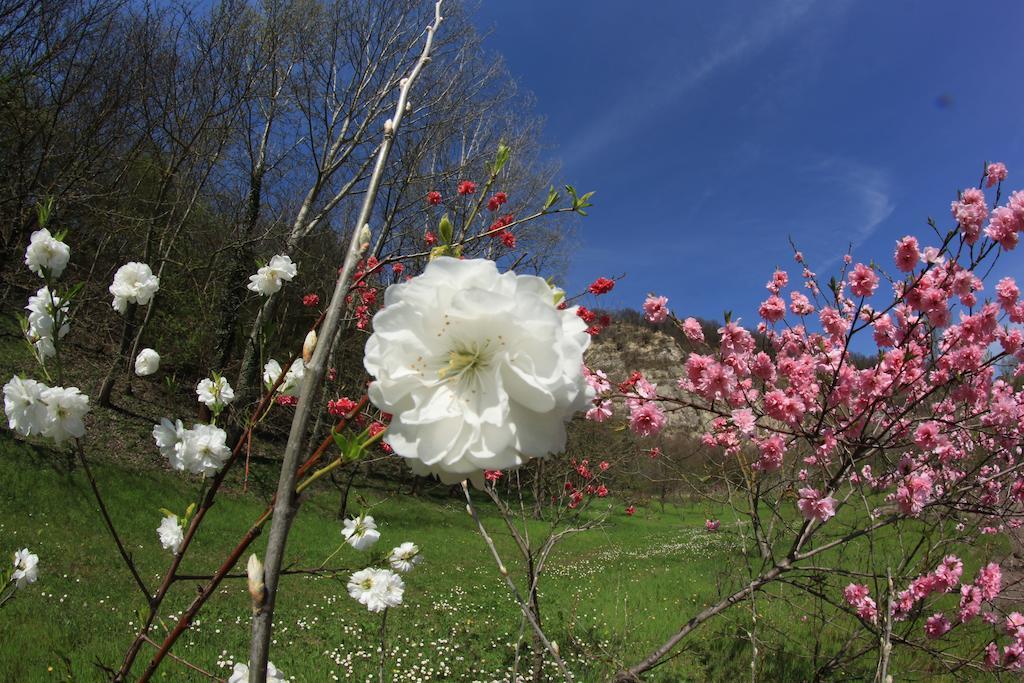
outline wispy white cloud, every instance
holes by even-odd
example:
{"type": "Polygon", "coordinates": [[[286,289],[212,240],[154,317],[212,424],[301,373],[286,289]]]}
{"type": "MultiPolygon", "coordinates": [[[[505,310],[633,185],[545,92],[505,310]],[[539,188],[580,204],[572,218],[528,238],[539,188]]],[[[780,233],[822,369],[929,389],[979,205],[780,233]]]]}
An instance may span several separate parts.
{"type": "Polygon", "coordinates": [[[825,197],[831,197],[829,203],[835,209],[821,217],[815,225],[803,227],[800,233],[818,235],[819,239],[813,241],[821,244],[823,253],[819,253],[819,268],[828,268],[836,264],[849,247],[855,250],[873,236],[879,228],[894,211],[895,205],[889,192],[893,185],[890,174],[884,170],[845,158],[829,158],[807,168],[818,178],[816,184],[825,197]]]}
{"type": "MultiPolygon", "coordinates": [[[[709,42],[713,47],[689,68],[678,71],[672,76],[666,76],[669,65],[663,65],[652,72],[647,80],[631,92],[621,96],[599,116],[592,118],[582,131],[564,146],[563,165],[568,168],[586,161],[633,132],[640,130],[654,118],[663,117],[667,107],[709,80],[720,71],[752,57],[792,30],[811,12],[817,0],[787,0],[773,4],[754,18],[745,13],[732,25],[725,27],[717,37],[709,42]]],[[[848,4],[847,0],[837,0],[828,5],[833,12],[848,4]]]]}

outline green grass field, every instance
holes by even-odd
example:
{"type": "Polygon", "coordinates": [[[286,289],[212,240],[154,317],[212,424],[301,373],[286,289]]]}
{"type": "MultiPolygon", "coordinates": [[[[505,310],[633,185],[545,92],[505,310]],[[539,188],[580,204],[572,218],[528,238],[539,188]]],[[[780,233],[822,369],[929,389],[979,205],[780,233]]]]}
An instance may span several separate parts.
{"type": "MultiPolygon", "coordinates": [[[[130,640],[143,604],[126,570],[120,565],[80,469],[68,473],[57,454],[15,441],[6,433],[0,439],[1,537],[6,551],[27,546],[40,556],[40,578],[0,612],[3,641],[0,663],[3,680],[90,680],[102,677],[94,662],[116,664],[130,640]]],[[[586,681],[611,672],[624,654],[639,655],[706,597],[734,545],[730,534],[708,535],[703,530],[704,515],[695,509],[643,510],[630,519],[615,509],[607,526],[568,538],[557,549],[541,588],[547,628],[568,654],[571,667],[586,681]]],[[[425,559],[407,578],[406,603],[389,615],[389,658],[394,680],[492,680],[506,678],[520,622],[517,610],[459,500],[386,495],[369,487],[358,492],[382,527],[381,553],[408,539],[422,546],[425,559]]],[[[346,595],[344,577],[289,577],[279,598],[273,662],[296,680],[362,679],[376,675],[379,615],[372,615],[346,595]]],[[[94,469],[116,520],[145,577],[154,583],[170,557],[158,544],[159,506],[183,511],[198,488],[195,481],[161,472],[129,471],[118,465],[98,465],[94,469]]],[[[176,649],[177,654],[214,673],[226,675],[228,662],[248,651],[248,599],[243,580],[227,581],[176,649]]],[[[208,516],[181,572],[199,574],[210,572],[263,507],[257,496],[235,493],[221,498],[208,516]]],[[[336,495],[323,491],[306,502],[289,542],[289,560],[299,566],[317,566],[341,545],[340,525],[334,518],[336,495]]],[[[358,553],[346,545],[328,565],[360,569],[379,553],[358,553]]],[[[499,520],[481,500],[480,510],[509,562],[513,559],[510,540],[501,532],[499,520]]],[[[180,610],[192,597],[194,582],[182,581],[165,612],[180,610]]],[[[161,670],[167,680],[202,679],[171,661],[161,670]]],[[[696,672],[691,661],[671,668],[696,672]]]]}
{"type": "MultiPolygon", "coordinates": [[[[116,666],[131,639],[143,605],[128,574],[115,555],[80,469],[66,471],[63,457],[0,435],[0,538],[7,553],[27,545],[40,556],[41,577],[0,612],[0,680],[103,680],[97,662],[116,666]]],[[[541,586],[545,625],[580,680],[601,680],[661,642],[689,616],[730,586],[741,561],[738,536],[725,516],[722,534],[704,532],[705,507],[640,508],[635,517],[625,517],[616,505],[605,526],[569,538],[557,548],[541,586]]],[[[358,553],[345,545],[328,566],[360,569],[400,542],[412,539],[424,549],[425,561],[407,576],[405,603],[388,615],[388,669],[394,681],[442,680],[471,681],[508,680],[520,618],[461,502],[453,498],[403,496],[364,486],[357,495],[382,525],[378,552],[358,553]]],[[[272,660],[294,681],[376,680],[379,618],[347,597],[344,574],[337,577],[288,576],[279,599],[272,660]]],[[[157,543],[158,507],[184,510],[198,489],[198,483],[170,473],[128,469],[122,464],[98,464],[95,469],[111,510],[146,579],[154,583],[170,557],[157,543]]],[[[741,605],[693,634],[675,658],[654,671],[649,680],[729,680],[750,675],[749,606],[741,605]]],[[[815,666],[804,647],[820,629],[825,653],[853,624],[802,622],[800,601],[758,599],[760,638],[768,655],[757,664],[764,680],[804,680],[815,666]]],[[[231,662],[247,653],[249,606],[243,580],[226,581],[174,652],[212,673],[227,677],[231,662]]],[[[181,572],[209,573],[263,507],[259,496],[230,489],[211,511],[181,572]]],[[[341,546],[335,493],[323,489],[306,502],[292,533],[287,556],[297,566],[317,566],[341,546]]],[[[181,581],[168,601],[158,634],[171,625],[170,618],[192,598],[195,582],[181,581]]],[[[512,547],[492,509],[481,501],[482,515],[512,567],[512,547]]],[[[170,660],[161,668],[160,680],[205,680],[170,660]]]]}

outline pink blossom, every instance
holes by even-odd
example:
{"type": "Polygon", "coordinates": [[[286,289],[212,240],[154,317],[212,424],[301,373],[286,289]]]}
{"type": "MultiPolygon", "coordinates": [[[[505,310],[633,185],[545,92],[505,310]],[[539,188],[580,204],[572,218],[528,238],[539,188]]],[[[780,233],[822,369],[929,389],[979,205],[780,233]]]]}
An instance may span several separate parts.
{"type": "Polygon", "coordinates": [[[962,575],[963,569],[963,563],[959,558],[953,555],[949,555],[943,559],[942,563],[936,568],[934,574],[937,581],[943,585],[945,593],[951,590],[957,585],[962,575]]]}
{"type": "Polygon", "coordinates": [[[1003,666],[1012,670],[1019,670],[1024,660],[1024,646],[1020,643],[1016,642],[1012,644],[1004,647],[1004,651],[1003,666]]]}
{"type": "Polygon", "coordinates": [[[612,409],[613,405],[610,400],[603,400],[591,407],[586,413],[585,417],[589,420],[600,423],[610,419],[613,413],[612,409]]]}
{"type": "Polygon", "coordinates": [[[990,563],[979,570],[975,583],[978,587],[984,600],[991,601],[997,597],[1001,589],[1001,581],[1002,577],[1001,570],[998,564],[994,563],[990,563]]]}
{"type": "Polygon", "coordinates": [[[758,470],[766,472],[776,471],[782,467],[783,459],[786,449],[785,443],[781,435],[775,434],[765,439],[760,441],[758,445],[760,456],[754,465],[758,470]]]}
{"type": "Polygon", "coordinates": [[[819,313],[819,318],[823,327],[828,333],[834,337],[843,337],[848,329],[848,322],[836,309],[829,307],[825,307],[819,313]]]}
{"type": "Polygon", "coordinates": [[[990,642],[986,647],[984,661],[985,666],[991,669],[999,665],[999,649],[995,642],[990,642]]]}
{"type": "Polygon", "coordinates": [[[667,319],[669,312],[667,307],[668,301],[667,297],[649,295],[642,306],[645,313],[645,318],[652,323],[660,323],[667,319]]]}
{"type": "Polygon", "coordinates": [[[790,293],[790,309],[793,314],[800,316],[804,316],[812,314],[815,309],[806,295],[799,292],[794,291],[790,293]]]}
{"type": "Polygon", "coordinates": [[[949,621],[942,612],[934,614],[926,620],[925,629],[925,633],[929,639],[936,639],[940,637],[950,630],[951,626],[949,621]]]}
{"type": "Polygon", "coordinates": [[[641,436],[651,436],[657,434],[665,426],[667,419],[665,415],[659,407],[653,402],[648,401],[634,406],[631,410],[630,423],[630,427],[633,432],[641,436]]]}
{"type": "Polygon", "coordinates": [[[911,236],[905,236],[897,242],[895,257],[896,264],[898,269],[903,272],[912,272],[917,265],[920,259],[920,254],[917,239],[911,236]]]}
{"type": "Polygon", "coordinates": [[[877,274],[870,268],[862,263],[858,263],[853,269],[849,276],[851,291],[855,296],[865,297],[869,297],[874,293],[879,281],[877,274]]]}
{"type": "Polygon", "coordinates": [[[1024,637],[1024,616],[1019,612],[1015,611],[1006,616],[1005,627],[1007,634],[1019,641],[1024,637]]]}
{"type": "Polygon", "coordinates": [[[817,519],[823,523],[835,515],[835,501],[831,496],[823,497],[816,489],[807,487],[799,490],[799,495],[798,506],[805,518],[809,520],[817,519]]]}
{"type": "Polygon", "coordinates": [[[952,203],[951,208],[952,214],[960,226],[965,242],[970,245],[974,244],[980,235],[981,226],[988,215],[988,210],[983,192],[976,188],[970,188],[962,193],[960,199],[952,203]]]}
{"type": "Polygon", "coordinates": [[[786,310],[786,306],[784,300],[778,296],[774,294],[762,303],[759,309],[759,315],[764,319],[770,323],[778,322],[784,318],[786,310]]]}
{"type": "Polygon", "coordinates": [[[1001,162],[993,162],[988,165],[986,170],[987,186],[991,187],[1006,179],[1008,172],[1007,167],[1001,162]]]}
{"type": "Polygon", "coordinates": [[[1012,277],[1005,277],[996,284],[995,290],[1000,304],[1007,312],[1016,305],[1020,292],[1018,287],[1012,277]]]}
{"type": "Polygon", "coordinates": [[[691,341],[697,343],[704,343],[705,339],[701,325],[694,317],[689,317],[682,323],[682,329],[686,337],[691,341]]]}
{"type": "Polygon", "coordinates": [[[733,422],[738,430],[743,434],[747,436],[751,436],[755,433],[756,427],[756,417],[750,409],[744,408],[732,411],[732,416],[733,422]]]}
{"type": "Polygon", "coordinates": [[[844,598],[850,606],[856,606],[865,598],[870,594],[869,588],[865,585],[851,583],[843,590],[844,598]]]}
{"type": "Polygon", "coordinates": [[[788,283],[788,275],[785,271],[777,270],[773,273],[772,280],[766,284],[766,287],[772,294],[777,295],[788,283]]]}
{"type": "Polygon", "coordinates": [[[1024,227],[1020,219],[1010,207],[1003,206],[995,209],[992,213],[988,226],[985,230],[985,235],[997,242],[1006,250],[1013,250],[1018,242],[1018,234],[1024,227]]]}
{"type": "Polygon", "coordinates": [[[601,370],[590,370],[585,364],[582,369],[584,377],[589,386],[592,387],[597,394],[602,394],[611,390],[611,385],[605,372],[601,370]]]}
{"type": "Polygon", "coordinates": [[[705,523],[706,530],[709,532],[714,533],[718,531],[721,523],[720,520],[714,519],[716,520],[707,519],[705,523]]]}

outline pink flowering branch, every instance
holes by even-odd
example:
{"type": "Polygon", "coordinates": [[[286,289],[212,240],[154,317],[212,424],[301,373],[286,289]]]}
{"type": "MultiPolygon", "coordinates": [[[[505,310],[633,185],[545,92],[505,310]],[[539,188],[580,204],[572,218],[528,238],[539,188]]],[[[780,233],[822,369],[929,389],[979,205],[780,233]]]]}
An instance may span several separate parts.
{"type": "MultiPolygon", "coordinates": [[[[896,595],[891,617],[899,621],[921,613],[929,593],[961,587],[960,621],[966,623],[999,593],[999,565],[989,563],[971,584],[961,580],[959,559],[948,555],[934,572],[912,576],[912,562],[934,565],[934,555],[968,538],[967,533],[996,533],[1024,525],[1024,479],[1017,447],[1024,436],[1024,393],[997,371],[1005,361],[1024,362],[1024,306],[1016,282],[1006,277],[995,286],[995,301],[979,302],[977,295],[1002,252],[1014,248],[1024,228],[1024,192],[1013,193],[1004,207],[994,204],[987,228],[981,230],[988,212],[981,189],[962,192],[951,208],[958,227],[944,234],[932,223],[940,244],[922,249],[914,236],[899,240],[893,257],[899,276],[889,276],[879,267],[845,259],[840,278],[823,289],[800,252],[795,253],[809,297],[792,290],[788,308],[781,294],[789,283],[788,273],[777,269],[767,287],[771,295],[761,305],[760,340],[730,319],[718,331],[718,349],[708,345],[697,321],[672,319],[687,338],[710,353],[690,353],[679,386],[683,396],[667,396],[636,372],[614,393],[602,386],[593,419],[608,420],[612,400],[626,403],[632,431],[644,437],[662,430],[671,411],[694,411],[705,418],[704,444],[721,450],[742,476],[726,477],[729,503],[751,522],[763,565],[741,589],[695,616],[660,648],[619,676],[627,680],[657,665],[696,626],[774,581],[804,585],[783,577],[823,551],[836,550],[865,535],[872,562],[877,554],[871,536],[882,527],[895,526],[902,556],[895,576],[911,586],[896,595]],[[879,350],[876,358],[854,362],[854,338],[870,332],[879,350]],[[854,504],[863,507],[869,523],[829,521],[854,504]],[[893,297],[877,310],[872,306],[882,273],[893,288],[893,297]],[[820,530],[845,525],[851,530],[811,548],[820,530]],[[781,510],[793,496],[804,522],[795,526],[781,510]],[[952,321],[957,298],[961,306],[960,321],[952,321]],[[953,533],[949,519],[965,519],[953,533]],[[908,524],[916,532],[909,539],[902,531],[908,524]],[[741,494],[744,505],[735,505],[732,494],[741,494]],[[821,331],[811,331],[815,312],[821,331]],[[790,537],[788,553],[777,550],[790,537]]],[[[1013,643],[1005,648],[1002,667],[1024,666],[1024,618],[1019,632],[1008,626],[1013,643]]],[[[885,629],[876,674],[887,676],[889,644],[911,640],[910,631],[885,629]]],[[[925,619],[923,637],[941,639],[953,625],[938,611],[925,619]]],[[[644,305],[646,317],[656,324],[668,319],[667,299],[650,295],[644,305]]],[[[994,641],[985,651],[986,666],[1000,663],[994,641]]],[[[875,615],[875,604],[858,602],[864,614],[875,615]]]]}

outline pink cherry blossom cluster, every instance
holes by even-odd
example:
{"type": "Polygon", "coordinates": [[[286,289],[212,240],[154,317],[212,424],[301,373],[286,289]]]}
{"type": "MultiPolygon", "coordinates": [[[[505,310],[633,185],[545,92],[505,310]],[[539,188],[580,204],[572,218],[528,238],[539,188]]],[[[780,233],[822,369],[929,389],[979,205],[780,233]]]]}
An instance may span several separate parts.
{"type": "MultiPolygon", "coordinates": [[[[1024,516],[1024,390],[1019,389],[1024,371],[1024,302],[1013,277],[987,281],[1001,252],[1015,248],[1024,226],[1024,191],[1012,192],[1002,206],[988,205],[983,188],[961,191],[950,207],[955,226],[936,226],[933,238],[907,235],[897,240],[891,256],[881,260],[844,258],[840,275],[823,288],[802,253],[796,252],[800,278],[776,268],[766,286],[769,296],[759,304],[757,331],[729,318],[708,339],[698,319],[669,317],[666,298],[650,295],[643,303],[645,317],[654,323],[671,319],[690,345],[674,392],[661,391],[637,371],[617,385],[598,370],[586,371],[598,395],[587,418],[602,422],[613,419],[617,404],[626,408],[630,430],[642,437],[658,434],[666,425],[668,412],[682,408],[700,414],[704,445],[738,461],[754,482],[786,491],[774,504],[794,504],[803,518],[798,545],[821,525],[866,524],[842,513],[849,500],[882,502],[871,514],[880,524],[922,520],[953,514],[984,535],[1021,527],[1024,516]]],[[[935,639],[973,618],[1000,592],[1001,571],[996,563],[985,565],[971,584],[961,584],[962,562],[951,554],[933,571],[917,578],[894,600],[893,618],[904,619],[934,593],[948,594],[959,586],[961,601],[955,617],[938,611],[925,619],[924,636],[935,639]]],[[[851,584],[845,592],[846,602],[868,621],[876,621],[878,608],[863,585],[851,584]]],[[[1023,616],[1013,628],[1014,642],[1003,651],[1002,666],[1024,666],[1023,616]]],[[[989,187],[1005,181],[1008,172],[1001,163],[987,168],[989,187]]]]}

